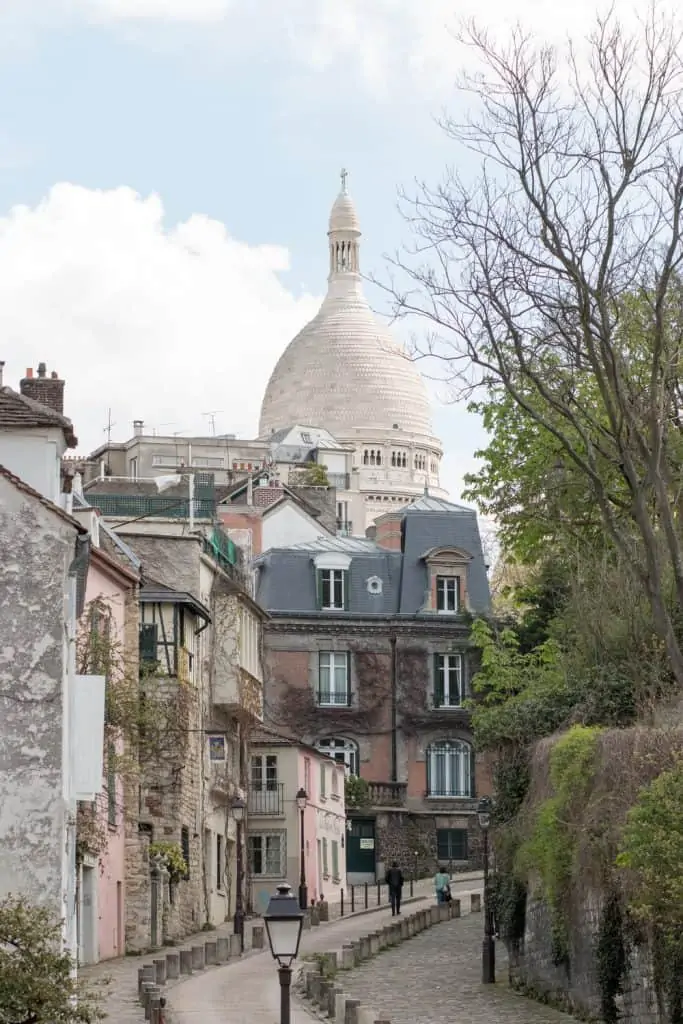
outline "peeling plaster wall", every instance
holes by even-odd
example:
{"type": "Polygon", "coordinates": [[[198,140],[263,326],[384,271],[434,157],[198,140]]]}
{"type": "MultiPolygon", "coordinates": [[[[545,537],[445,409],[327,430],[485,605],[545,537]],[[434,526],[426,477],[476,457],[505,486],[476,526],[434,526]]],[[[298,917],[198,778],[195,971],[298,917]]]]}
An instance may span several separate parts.
{"type": "Polygon", "coordinates": [[[76,530],[50,510],[0,476],[0,898],[10,892],[26,893],[31,899],[51,907],[60,918],[63,912],[62,896],[66,880],[62,878],[62,862],[65,840],[65,809],[62,772],[62,690],[66,659],[65,630],[65,591],[68,568],[74,556],[76,530]]]}

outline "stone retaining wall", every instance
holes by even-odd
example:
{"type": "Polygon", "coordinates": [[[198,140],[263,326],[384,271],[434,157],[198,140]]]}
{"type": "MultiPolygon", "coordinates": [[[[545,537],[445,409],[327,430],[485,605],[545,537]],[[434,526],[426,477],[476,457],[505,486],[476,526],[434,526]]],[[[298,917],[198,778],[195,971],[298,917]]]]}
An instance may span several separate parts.
{"type": "Polygon", "coordinates": [[[481,893],[469,893],[453,899],[450,903],[436,905],[401,916],[382,928],[368,933],[336,950],[317,955],[302,967],[296,986],[297,990],[319,1016],[343,1024],[391,1024],[390,1020],[346,994],[343,988],[343,974],[384,951],[408,940],[428,928],[461,916],[463,900],[469,900],[471,913],[481,912],[481,893]]]}

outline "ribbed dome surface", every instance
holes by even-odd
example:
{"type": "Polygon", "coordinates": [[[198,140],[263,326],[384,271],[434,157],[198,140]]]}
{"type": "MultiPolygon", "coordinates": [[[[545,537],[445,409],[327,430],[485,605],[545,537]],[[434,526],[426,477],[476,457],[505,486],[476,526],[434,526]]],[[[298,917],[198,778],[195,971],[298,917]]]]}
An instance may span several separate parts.
{"type": "Polygon", "coordinates": [[[292,341],[279,360],[268,383],[261,409],[260,434],[264,438],[273,431],[295,423],[321,426],[340,438],[354,436],[360,428],[392,429],[395,423],[401,432],[432,436],[428,395],[423,381],[414,364],[403,354],[386,329],[377,321],[363,296],[359,281],[354,288],[346,287],[337,295],[331,290],[317,315],[292,341]]]}
{"type": "Polygon", "coordinates": [[[386,329],[374,316],[363,294],[359,269],[359,223],[354,205],[346,189],[346,171],[341,171],[342,188],[332,208],[328,233],[330,264],[328,293],[316,317],[306,325],[285,350],[272,374],[262,403],[259,434],[265,438],[276,430],[298,423],[325,428],[341,440],[357,437],[366,429],[397,430],[402,434],[432,435],[429,402],[426,387],[416,367],[405,355],[386,329]]]}

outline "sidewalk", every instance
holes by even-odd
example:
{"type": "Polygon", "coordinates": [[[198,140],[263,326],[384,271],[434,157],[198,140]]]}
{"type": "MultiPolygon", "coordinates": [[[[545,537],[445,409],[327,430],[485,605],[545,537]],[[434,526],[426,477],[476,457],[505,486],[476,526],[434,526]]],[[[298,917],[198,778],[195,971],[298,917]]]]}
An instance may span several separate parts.
{"type": "MultiPolygon", "coordinates": [[[[79,976],[95,985],[109,978],[111,982],[105,991],[103,1002],[108,1018],[116,1024],[142,1024],[144,1015],[137,997],[137,974],[138,968],[165,954],[223,936],[233,934],[232,922],[227,922],[214,930],[202,931],[186,937],[173,945],[147,954],[119,958],[80,968],[79,976]]],[[[350,900],[345,900],[345,917],[339,917],[340,907],[338,903],[330,905],[330,922],[304,933],[301,950],[308,948],[307,944],[314,941],[323,943],[318,948],[326,949],[337,944],[337,929],[352,928],[357,927],[363,935],[373,927],[367,923],[367,918],[385,920],[388,911],[363,911],[363,899],[356,900],[356,914],[350,915],[350,900]]],[[[180,980],[167,987],[165,994],[169,1000],[172,992],[174,1004],[178,992],[188,985],[194,987],[211,986],[215,977],[224,975],[232,979],[241,968],[254,963],[258,964],[257,975],[263,977],[264,967],[261,952],[246,953],[245,959],[232,961],[224,966],[210,969],[192,978],[180,980]]],[[[476,887],[483,877],[479,871],[454,876],[453,889],[476,887]]],[[[432,879],[423,879],[415,885],[415,895],[432,899],[433,885],[432,879]]],[[[245,923],[245,942],[250,937],[252,926],[262,924],[262,918],[252,918],[245,923]]],[[[376,890],[369,888],[370,908],[375,907],[376,890]]],[[[225,1016],[225,1001],[220,1006],[223,1024],[233,1024],[225,1016]]],[[[251,1023],[251,1017],[239,1017],[234,1024],[251,1023]]],[[[279,1018],[271,1012],[266,1024],[273,1024],[279,1018]]],[[[265,951],[268,957],[268,971],[273,966],[269,951],[265,951]]],[[[234,995],[233,981],[228,984],[234,995]]],[[[275,998],[279,1000],[279,991],[276,987],[275,998]]],[[[417,907],[417,903],[408,903],[409,907],[417,907]]],[[[257,990],[262,990],[262,984],[257,984],[257,990]]],[[[277,977],[275,973],[274,980],[277,987],[277,977]]],[[[253,1024],[257,1024],[258,1018],[254,1018],[253,1024]]]]}
{"type": "MultiPolygon", "coordinates": [[[[170,990],[167,996],[167,1021],[171,1024],[250,1024],[275,1024],[279,1020],[280,992],[276,965],[268,950],[261,955],[257,955],[191,978],[170,990]]],[[[304,933],[301,944],[301,958],[311,953],[328,951],[384,925],[391,921],[391,912],[387,909],[372,914],[340,919],[330,924],[304,933]]],[[[453,892],[481,891],[480,874],[452,882],[453,892]]],[[[309,1024],[320,1021],[292,999],[292,1024],[309,1024]]],[[[412,909],[433,903],[432,886],[429,881],[421,888],[429,890],[429,895],[408,906],[412,909]]]]}

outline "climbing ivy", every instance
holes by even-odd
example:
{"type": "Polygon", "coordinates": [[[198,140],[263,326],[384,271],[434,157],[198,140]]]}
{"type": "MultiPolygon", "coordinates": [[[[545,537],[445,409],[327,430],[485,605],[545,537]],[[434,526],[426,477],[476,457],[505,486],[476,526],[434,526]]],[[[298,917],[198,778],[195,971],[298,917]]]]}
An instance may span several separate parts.
{"type": "Polygon", "coordinates": [[[620,1016],[616,1000],[618,995],[623,991],[623,985],[628,970],[629,958],[625,934],[625,925],[621,897],[613,890],[608,896],[601,917],[596,948],[596,957],[597,973],[601,996],[601,1013],[604,1024],[618,1024],[620,1016]]]}

